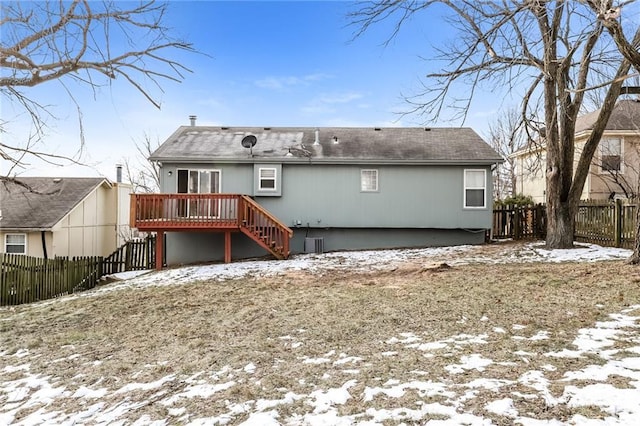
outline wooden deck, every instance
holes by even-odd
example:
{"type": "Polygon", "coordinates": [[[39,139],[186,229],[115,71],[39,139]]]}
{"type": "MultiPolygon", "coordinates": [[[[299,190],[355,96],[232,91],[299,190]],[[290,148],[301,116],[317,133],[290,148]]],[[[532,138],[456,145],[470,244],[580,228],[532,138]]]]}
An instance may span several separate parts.
{"type": "Polygon", "coordinates": [[[225,233],[225,262],[231,262],[231,232],[242,232],[279,259],[286,259],[290,254],[289,244],[293,231],[248,196],[237,194],[131,194],[130,226],[144,232],[156,232],[158,237],[156,248],[156,268],[162,267],[163,240],[164,232],[179,232],[192,231],[225,233]]]}

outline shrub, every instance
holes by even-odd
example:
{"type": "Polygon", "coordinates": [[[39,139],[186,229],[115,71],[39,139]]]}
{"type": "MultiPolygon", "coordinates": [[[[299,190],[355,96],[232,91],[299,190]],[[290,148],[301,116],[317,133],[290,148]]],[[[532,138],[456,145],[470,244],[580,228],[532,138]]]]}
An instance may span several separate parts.
{"type": "Polygon", "coordinates": [[[510,196],[502,200],[496,200],[493,205],[500,206],[507,205],[524,206],[536,204],[530,195],[516,194],[517,195],[510,196]]]}

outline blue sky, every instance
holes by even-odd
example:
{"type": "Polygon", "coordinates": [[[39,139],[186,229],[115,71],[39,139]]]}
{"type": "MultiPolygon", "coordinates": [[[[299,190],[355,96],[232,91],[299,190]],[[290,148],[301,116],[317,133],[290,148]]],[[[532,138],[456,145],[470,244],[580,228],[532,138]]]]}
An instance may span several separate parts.
{"type": "MultiPolygon", "coordinates": [[[[135,143],[148,135],[153,140],[164,141],[178,126],[188,124],[188,115],[197,115],[200,125],[255,126],[377,126],[461,125],[460,121],[452,122],[425,123],[421,117],[398,114],[409,109],[402,96],[417,93],[420,79],[440,65],[420,58],[433,56],[432,47],[451,40],[446,26],[436,13],[421,14],[406,25],[388,45],[384,45],[392,30],[391,21],[373,27],[362,36],[352,41],[354,27],[349,25],[348,11],[353,11],[354,3],[329,1],[321,2],[301,1],[261,2],[172,1],[166,23],[174,29],[176,36],[190,41],[201,54],[180,53],[176,58],[193,71],[182,83],[164,82],[162,92],[154,91],[163,106],[158,110],[124,81],[115,81],[94,92],[73,82],[66,85],[81,107],[86,145],[81,160],[89,166],[54,167],[33,162],[19,173],[23,175],[115,177],[115,165],[125,158],[136,159],[135,143]]],[[[76,107],[60,83],[49,82],[24,92],[47,106],[58,119],[52,121],[42,149],[65,155],[74,155],[79,147],[79,131],[76,107]]],[[[482,134],[503,104],[502,99],[480,93],[465,124],[482,134]]],[[[2,115],[11,119],[2,136],[9,144],[20,141],[27,134],[28,123],[3,103],[2,115]]]]}

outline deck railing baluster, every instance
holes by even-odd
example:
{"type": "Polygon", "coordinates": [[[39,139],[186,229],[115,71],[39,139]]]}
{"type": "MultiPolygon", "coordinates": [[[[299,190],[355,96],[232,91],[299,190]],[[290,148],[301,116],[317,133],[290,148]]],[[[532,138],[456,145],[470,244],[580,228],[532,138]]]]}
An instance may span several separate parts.
{"type": "Polygon", "coordinates": [[[282,258],[286,258],[289,253],[289,240],[292,235],[292,231],[250,198],[244,195],[211,193],[213,194],[133,194],[132,207],[130,218],[130,226],[142,231],[157,232],[198,230],[207,231],[242,231],[268,250],[282,258]]]}

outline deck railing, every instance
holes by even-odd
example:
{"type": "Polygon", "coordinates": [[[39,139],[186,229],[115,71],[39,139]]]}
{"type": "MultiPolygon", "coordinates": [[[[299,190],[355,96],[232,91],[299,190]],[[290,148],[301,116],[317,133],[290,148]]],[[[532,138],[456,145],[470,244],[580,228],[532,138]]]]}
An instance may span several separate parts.
{"type": "Polygon", "coordinates": [[[294,232],[247,195],[214,193],[206,194],[173,194],[132,194],[130,217],[130,226],[141,231],[171,231],[208,230],[241,231],[278,257],[285,258],[289,255],[289,240],[294,232]]]}
{"type": "Polygon", "coordinates": [[[132,194],[130,226],[143,230],[170,229],[192,229],[218,227],[222,228],[239,226],[238,207],[241,196],[236,194],[132,194]]]}
{"type": "Polygon", "coordinates": [[[276,217],[272,215],[252,199],[246,196],[241,196],[240,201],[241,213],[241,227],[244,232],[252,235],[254,239],[260,239],[269,250],[273,249],[287,257],[289,252],[289,244],[293,231],[289,228],[283,225],[276,217]]]}

